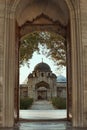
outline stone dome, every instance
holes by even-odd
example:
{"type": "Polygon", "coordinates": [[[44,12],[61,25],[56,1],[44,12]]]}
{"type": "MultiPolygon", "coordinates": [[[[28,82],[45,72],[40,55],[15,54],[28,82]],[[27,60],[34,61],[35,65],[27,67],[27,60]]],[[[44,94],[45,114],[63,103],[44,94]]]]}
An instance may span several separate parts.
{"type": "Polygon", "coordinates": [[[30,73],[28,76],[28,78],[33,78],[33,74],[30,73]]]}
{"type": "Polygon", "coordinates": [[[64,75],[59,75],[57,78],[57,82],[66,82],[66,77],[62,76],[64,75]]]}
{"type": "Polygon", "coordinates": [[[37,64],[34,69],[35,72],[39,71],[40,72],[50,72],[51,70],[49,65],[43,62],[42,62],[38,64],[37,64]]]}

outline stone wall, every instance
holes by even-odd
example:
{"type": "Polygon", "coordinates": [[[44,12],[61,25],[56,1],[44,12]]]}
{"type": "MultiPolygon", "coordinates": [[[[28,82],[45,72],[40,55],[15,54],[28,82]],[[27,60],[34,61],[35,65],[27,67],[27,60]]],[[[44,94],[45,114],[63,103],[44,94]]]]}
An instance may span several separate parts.
{"type": "Polygon", "coordinates": [[[3,89],[4,85],[3,87],[4,83],[2,82],[4,81],[3,77],[4,79],[3,75],[4,71],[3,69],[4,59],[4,29],[5,23],[4,19],[5,15],[5,0],[1,1],[0,2],[0,126],[1,124],[3,119],[2,115],[3,107],[3,89]]]}
{"type": "Polygon", "coordinates": [[[0,1],[0,98],[1,112],[0,116],[1,115],[0,119],[2,122],[1,121],[1,126],[10,127],[14,125],[14,94],[15,78],[15,22],[14,15],[13,11],[9,10],[11,9],[9,3],[11,1],[7,0],[3,0],[3,2],[0,1]]]}
{"type": "Polygon", "coordinates": [[[81,14],[81,23],[82,35],[82,39],[83,51],[82,49],[83,55],[82,56],[83,60],[82,65],[83,69],[83,73],[81,77],[81,78],[84,77],[83,80],[83,90],[84,96],[83,107],[84,125],[87,125],[87,0],[80,0],[80,4],[81,14]]]}

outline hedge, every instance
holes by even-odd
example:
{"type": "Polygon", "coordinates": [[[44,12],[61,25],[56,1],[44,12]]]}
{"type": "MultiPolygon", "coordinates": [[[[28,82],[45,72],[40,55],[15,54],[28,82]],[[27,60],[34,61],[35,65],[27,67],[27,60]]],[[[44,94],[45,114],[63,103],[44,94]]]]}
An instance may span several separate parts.
{"type": "Polygon", "coordinates": [[[31,106],[33,102],[33,98],[22,98],[24,99],[20,99],[20,109],[29,109],[31,106]]]}
{"type": "Polygon", "coordinates": [[[52,102],[53,106],[57,109],[66,109],[66,99],[65,98],[55,97],[53,99],[52,97],[52,102]]]}

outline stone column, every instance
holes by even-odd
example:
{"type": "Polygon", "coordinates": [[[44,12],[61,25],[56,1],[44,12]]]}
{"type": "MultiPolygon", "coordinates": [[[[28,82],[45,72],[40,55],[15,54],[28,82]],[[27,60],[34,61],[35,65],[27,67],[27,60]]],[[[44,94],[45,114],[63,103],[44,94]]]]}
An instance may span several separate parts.
{"type": "Polygon", "coordinates": [[[13,127],[14,125],[14,96],[15,80],[15,23],[14,12],[11,11],[9,6],[7,5],[6,4],[5,11],[5,19],[4,23],[5,21],[4,30],[4,61],[3,68],[4,66],[4,71],[3,75],[4,73],[3,84],[4,84],[3,87],[3,121],[2,126],[5,127],[13,127]]]}
{"type": "Polygon", "coordinates": [[[80,9],[81,15],[81,34],[82,34],[80,39],[82,40],[82,46],[83,46],[81,51],[83,55],[81,55],[81,58],[84,60],[81,61],[82,67],[82,69],[81,67],[83,74],[82,72],[81,79],[83,81],[82,88],[82,92],[81,92],[83,96],[82,100],[83,99],[81,106],[82,104],[82,111],[83,109],[82,116],[82,123],[84,124],[81,124],[85,127],[86,126],[87,128],[87,1],[85,0],[80,0],[80,7],[81,11],[80,9]]]}
{"type": "Polygon", "coordinates": [[[80,11],[79,2],[80,1],[76,0],[74,6],[75,6],[75,10],[70,9],[72,10],[70,10],[71,16],[70,15],[71,19],[71,24],[70,22],[71,26],[71,49],[72,53],[71,57],[72,67],[72,117],[73,115],[72,120],[72,125],[75,127],[84,127],[83,120],[83,88],[82,81],[83,83],[82,72],[82,48],[81,33],[81,26],[80,11]]]}
{"type": "Polygon", "coordinates": [[[87,101],[87,96],[86,89],[83,89],[87,87],[86,82],[87,76],[85,72],[86,72],[86,69],[84,69],[84,66],[86,66],[86,64],[85,60],[87,59],[86,54],[87,53],[86,46],[84,46],[84,43],[87,44],[87,16],[87,1],[85,0],[70,0],[66,0],[66,2],[69,8],[70,16],[70,21],[71,39],[71,49],[72,53],[71,57],[72,67],[72,117],[72,126],[77,127],[87,127],[87,118],[86,114],[87,108],[86,99],[87,101]]]}
{"type": "Polygon", "coordinates": [[[5,18],[4,20],[5,14],[5,0],[1,1],[0,2],[0,126],[2,126],[3,120],[3,94],[4,80],[4,75],[3,77],[4,69],[4,32],[5,18]]]}

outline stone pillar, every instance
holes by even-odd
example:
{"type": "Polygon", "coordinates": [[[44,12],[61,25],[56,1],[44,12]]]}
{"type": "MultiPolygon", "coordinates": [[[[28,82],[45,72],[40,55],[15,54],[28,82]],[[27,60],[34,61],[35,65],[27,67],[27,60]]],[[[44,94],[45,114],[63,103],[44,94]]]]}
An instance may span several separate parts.
{"type": "Polygon", "coordinates": [[[15,79],[15,23],[14,12],[11,11],[9,6],[7,5],[6,4],[5,11],[5,15],[4,19],[5,17],[4,25],[5,23],[4,28],[4,61],[3,68],[4,66],[3,70],[4,69],[3,75],[4,73],[3,84],[4,84],[3,87],[3,117],[2,126],[5,127],[13,127],[14,125],[14,95],[15,79]]]}
{"type": "Polygon", "coordinates": [[[86,83],[87,79],[86,68],[87,51],[86,47],[87,41],[87,8],[87,1],[85,0],[66,0],[66,2],[69,8],[70,16],[70,22],[71,40],[71,49],[72,53],[71,57],[72,69],[72,117],[72,126],[77,127],[87,127],[87,102],[86,104],[87,97],[86,88],[87,84],[86,83]]]}
{"type": "Polygon", "coordinates": [[[81,106],[82,104],[82,111],[83,109],[82,116],[82,120],[83,124],[82,125],[87,127],[87,1],[85,0],[80,0],[80,7],[81,11],[80,9],[81,15],[81,34],[82,34],[80,39],[82,40],[82,46],[83,46],[81,51],[83,55],[81,55],[81,58],[84,60],[81,60],[82,68],[81,67],[83,74],[82,72],[81,79],[83,81],[82,88],[82,93],[81,91],[83,98],[82,97],[83,100],[81,106]]]}
{"type": "Polygon", "coordinates": [[[3,120],[3,95],[4,81],[4,74],[3,76],[4,70],[4,33],[5,19],[4,20],[5,14],[5,0],[1,1],[0,2],[0,126],[2,126],[3,120]]]}
{"type": "Polygon", "coordinates": [[[72,125],[75,127],[84,127],[83,120],[83,88],[82,81],[83,83],[82,72],[83,71],[82,68],[83,70],[82,65],[82,48],[81,33],[81,24],[80,13],[79,0],[76,0],[74,4],[75,10],[72,10],[71,8],[70,12],[71,16],[70,15],[71,21],[70,20],[71,30],[71,49],[72,53],[71,57],[72,67],[72,125]]]}

